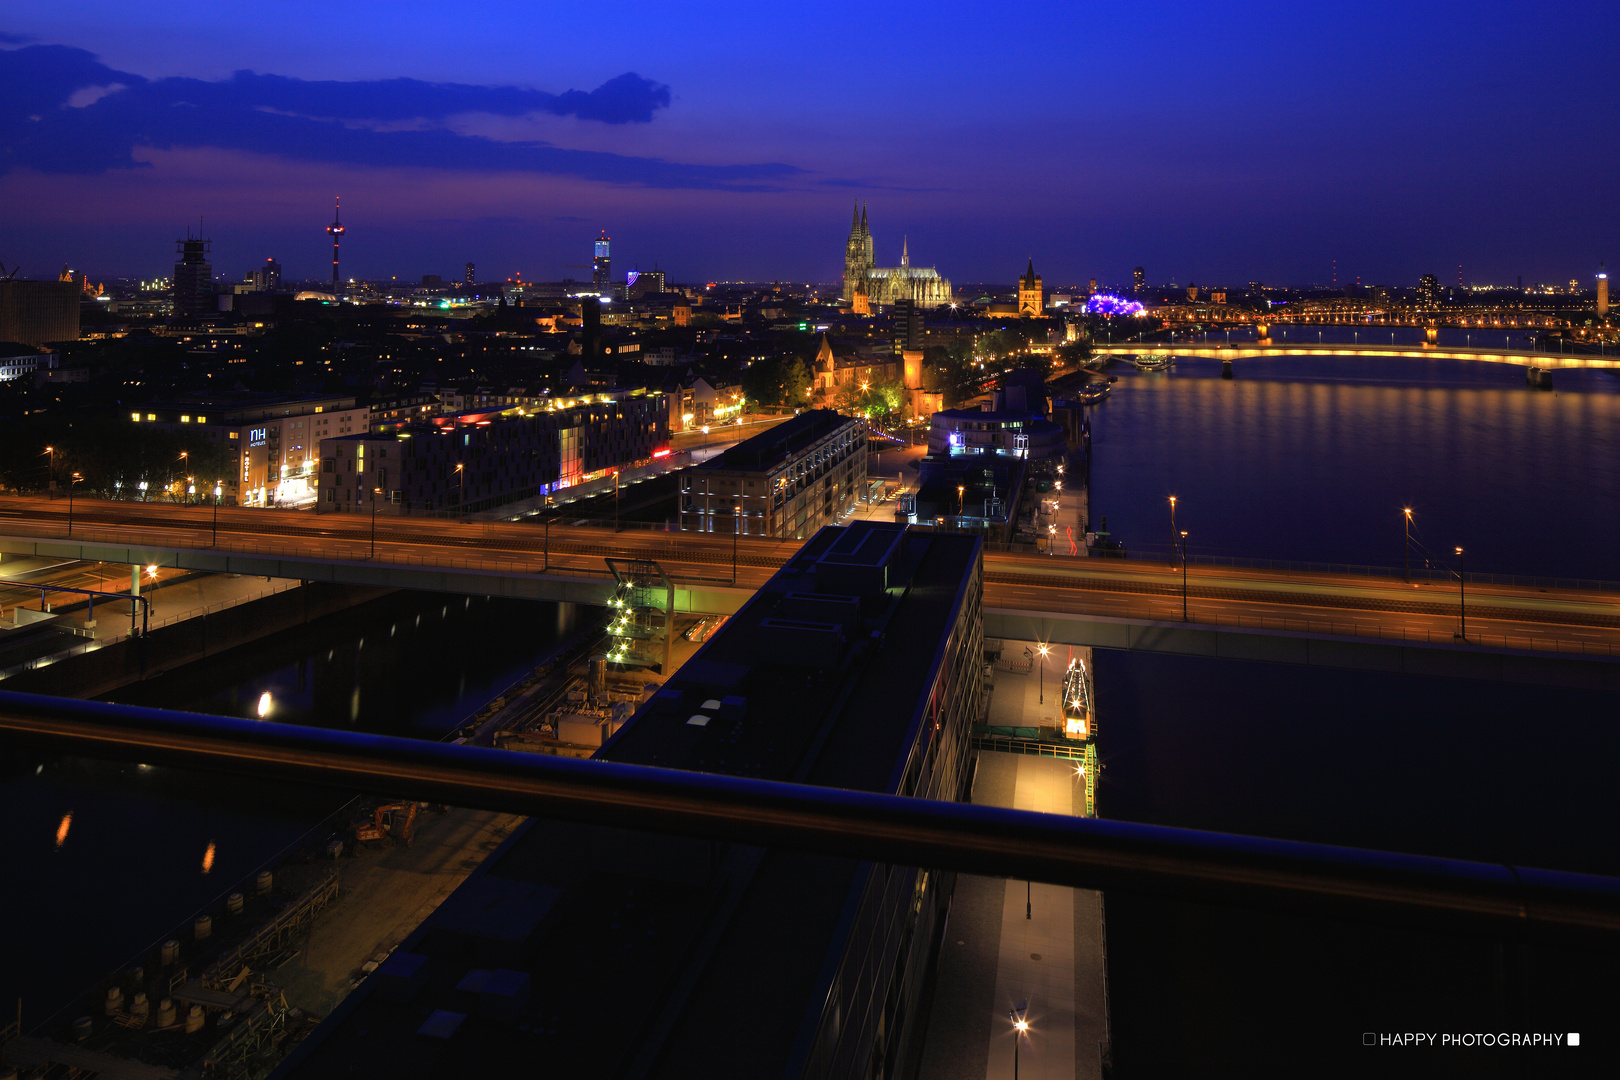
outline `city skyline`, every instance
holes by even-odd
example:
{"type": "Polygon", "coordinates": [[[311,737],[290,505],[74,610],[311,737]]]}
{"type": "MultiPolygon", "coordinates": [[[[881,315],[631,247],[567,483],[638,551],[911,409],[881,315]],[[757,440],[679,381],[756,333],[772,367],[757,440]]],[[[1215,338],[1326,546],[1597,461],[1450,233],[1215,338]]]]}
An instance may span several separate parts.
{"type": "Polygon", "coordinates": [[[1620,210],[1547,157],[1574,153],[1600,178],[1620,163],[1613,141],[1596,137],[1608,106],[1598,46],[1615,14],[1580,12],[1592,32],[1569,36],[1557,14],[1434,7],[1413,14],[1324,12],[1307,20],[1278,8],[1219,14],[1181,4],[1126,19],[1048,10],[1040,34],[955,13],[782,13],[767,24],[654,10],[622,24],[581,13],[534,13],[498,4],[478,24],[384,15],[374,4],[321,12],[319,35],[301,18],[253,26],[200,18],[188,4],[105,12],[92,26],[42,4],[22,3],[0,29],[0,83],[8,86],[0,191],[16,212],[0,228],[6,262],[39,277],[68,262],[100,277],[157,275],[183,223],[205,218],[223,274],[277,258],[293,280],[326,276],[325,207],[339,194],[348,205],[344,276],[446,275],[470,260],[489,278],[562,279],[600,229],[614,235],[619,271],[658,264],[676,280],[837,280],[850,198],[881,207],[878,263],[895,263],[905,239],[955,282],[1012,280],[1031,254],[1050,282],[1126,282],[1137,264],[1155,281],[1411,284],[1423,273],[1466,283],[1589,280],[1620,239],[1620,210]],[[1530,131],[1543,154],[1508,149],[1530,131]]]}

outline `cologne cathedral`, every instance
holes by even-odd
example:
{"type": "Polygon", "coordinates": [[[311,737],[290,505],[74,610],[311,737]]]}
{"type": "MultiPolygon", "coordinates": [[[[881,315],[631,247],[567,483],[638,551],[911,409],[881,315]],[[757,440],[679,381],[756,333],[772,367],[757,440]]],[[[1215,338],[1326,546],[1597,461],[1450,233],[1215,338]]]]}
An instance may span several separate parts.
{"type": "Polygon", "coordinates": [[[952,302],[952,287],[950,281],[940,276],[934,267],[912,267],[904,241],[899,267],[878,267],[874,265],[874,243],[868,226],[865,207],[858,207],[853,216],[851,232],[847,243],[843,281],[843,300],[859,310],[892,305],[899,300],[913,300],[919,307],[932,308],[952,302]]]}

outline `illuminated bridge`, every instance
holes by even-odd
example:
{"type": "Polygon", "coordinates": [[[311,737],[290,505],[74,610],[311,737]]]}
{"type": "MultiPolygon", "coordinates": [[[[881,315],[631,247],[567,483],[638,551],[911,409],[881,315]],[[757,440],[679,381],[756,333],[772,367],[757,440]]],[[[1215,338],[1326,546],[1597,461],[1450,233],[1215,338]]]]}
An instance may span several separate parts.
{"type": "Polygon", "coordinates": [[[1414,344],[1364,344],[1308,343],[1289,341],[1267,343],[1208,341],[1186,344],[1144,343],[1096,345],[1093,350],[1099,355],[1115,356],[1144,354],[1231,359],[1282,356],[1357,356],[1464,360],[1555,369],[1565,368],[1620,369],[1620,352],[1611,349],[1609,355],[1557,353],[1528,349],[1440,346],[1433,347],[1414,344]]]}
{"type": "MultiPolygon", "coordinates": [[[[1538,581],[1471,574],[1463,597],[1454,578],[1415,576],[1411,584],[1382,570],[1194,563],[1187,578],[1161,563],[985,552],[986,634],[991,637],[1293,663],[1620,688],[1620,586],[1598,582],[1538,581]]],[[[798,548],[798,542],[613,527],[611,523],[485,523],[313,514],[302,511],[223,509],[201,507],[77,500],[70,537],[63,500],[5,499],[0,501],[0,552],[302,580],[603,605],[616,587],[605,559],[656,560],[674,582],[677,612],[732,613],[798,548]]]]}

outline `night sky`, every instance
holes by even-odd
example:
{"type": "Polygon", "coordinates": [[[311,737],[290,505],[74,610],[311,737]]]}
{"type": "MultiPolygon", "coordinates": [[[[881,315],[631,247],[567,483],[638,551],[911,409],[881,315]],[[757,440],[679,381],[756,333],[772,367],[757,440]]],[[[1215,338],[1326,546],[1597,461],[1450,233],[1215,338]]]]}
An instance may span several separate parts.
{"type": "Polygon", "coordinates": [[[598,228],[613,235],[615,272],[658,264],[675,280],[836,280],[853,199],[868,202],[879,264],[897,263],[903,234],[916,264],[932,264],[957,282],[1013,280],[1031,255],[1049,284],[1126,281],[1139,263],[1152,281],[1328,283],[1336,258],[1338,281],[1411,285],[1421,273],[1470,282],[1591,281],[1600,259],[1620,265],[1619,4],[1220,4],[545,4],[132,2],[96,5],[10,0],[0,10],[0,262],[49,277],[65,262],[98,276],[167,274],[176,236],[203,217],[217,271],[234,277],[274,255],[291,279],[327,274],[332,196],[343,195],[346,276],[455,276],[472,259],[481,279],[582,277],[598,228]]]}

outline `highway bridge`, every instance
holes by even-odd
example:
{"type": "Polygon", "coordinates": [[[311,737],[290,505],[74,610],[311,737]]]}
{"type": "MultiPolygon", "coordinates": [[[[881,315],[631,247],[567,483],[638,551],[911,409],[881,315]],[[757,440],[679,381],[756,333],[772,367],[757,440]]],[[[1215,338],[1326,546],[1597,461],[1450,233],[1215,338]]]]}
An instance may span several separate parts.
{"type": "MultiPolygon", "coordinates": [[[[986,632],[990,637],[1359,668],[1375,668],[1620,688],[1620,586],[1591,582],[1538,582],[1471,576],[1463,596],[1454,578],[1404,580],[1379,573],[1193,565],[1187,577],[1163,563],[989,551],[985,555],[986,632]]],[[[796,542],[632,528],[597,522],[509,523],[313,514],[307,511],[219,508],[79,499],[74,507],[71,536],[64,500],[0,498],[0,562],[21,555],[602,605],[614,589],[606,558],[656,560],[675,582],[678,612],[731,613],[799,548],[796,542]]]]}
{"type": "MultiPolygon", "coordinates": [[[[1582,353],[1576,354],[1507,348],[1436,346],[1409,344],[1380,344],[1370,341],[1364,344],[1308,343],[1289,341],[1263,343],[1254,341],[1228,343],[1215,341],[1171,344],[1158,342],[1095,345],[1094,353],[1108,356],[1139,355],[1160,355],[1232,359],[1285,356],[1357,356],[1463,360],[1553,369],[1620,369],[1620,353],[1611,348],[1608,355],[1582,353]]],[[[1491,336],[1489,331],[1480,333],[1483,339],[1491,336]]],[[[1375,329],[1367,336],[1377,335],[1375,329]]]]}

